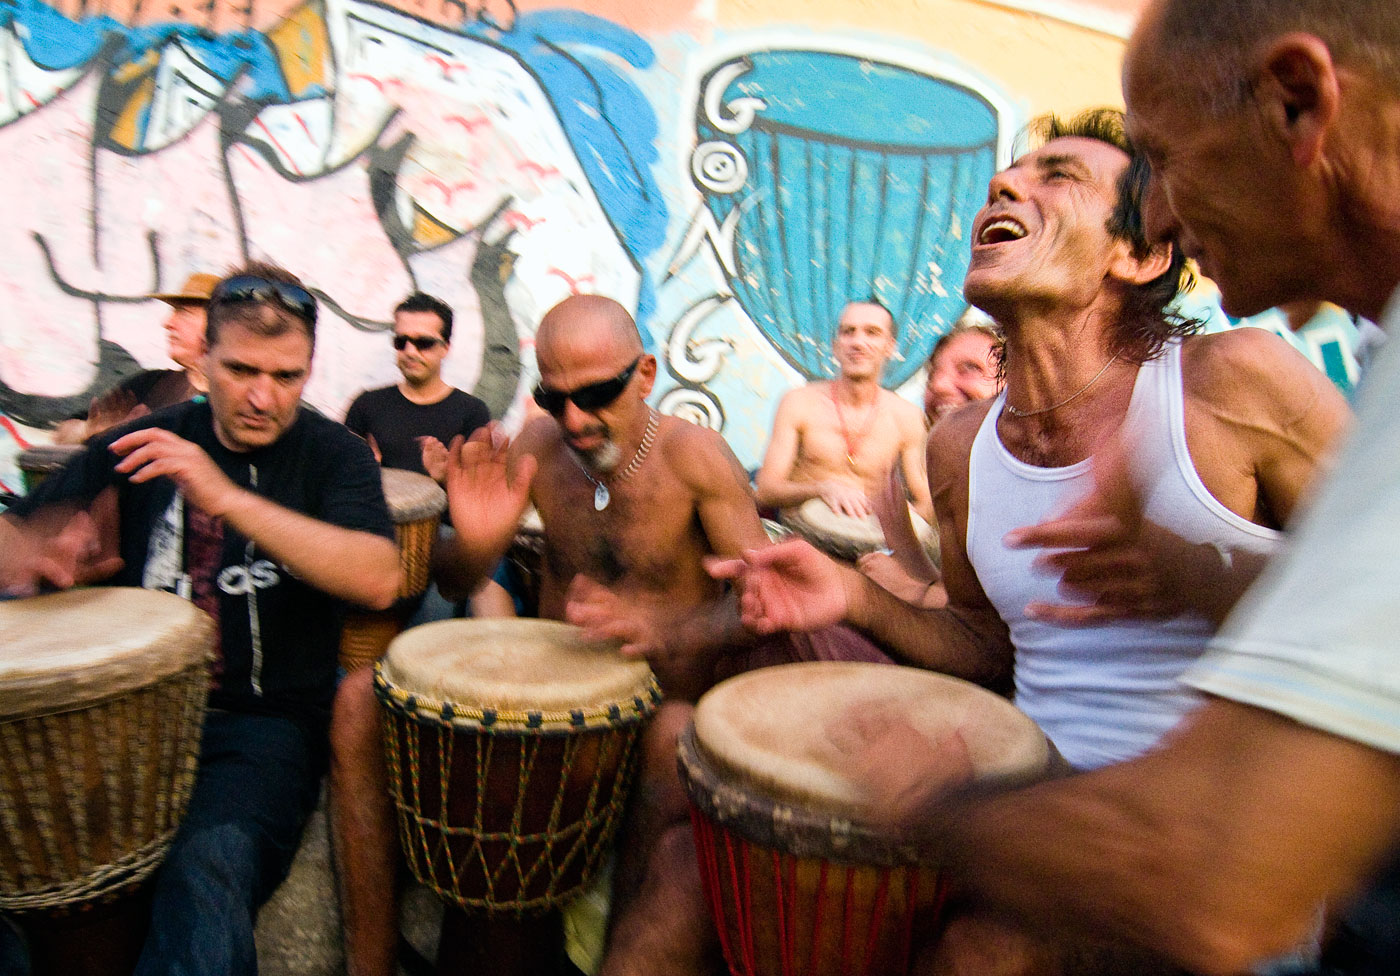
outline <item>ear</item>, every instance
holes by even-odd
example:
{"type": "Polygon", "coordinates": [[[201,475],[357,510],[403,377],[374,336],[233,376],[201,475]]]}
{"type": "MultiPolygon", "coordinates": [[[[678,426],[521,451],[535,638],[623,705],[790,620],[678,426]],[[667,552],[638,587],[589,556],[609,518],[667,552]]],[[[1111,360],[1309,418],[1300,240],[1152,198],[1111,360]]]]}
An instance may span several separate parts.
{"type": "Polygon", "coordinates": [[[1172,257],[1172,244],[1163,242],[1153,245],[1147,254],[1140,258],[1133,255],[1131,245],[1126,241],[1116,241],[1115,246],[1118,252],[1111,261],[1108,272],[1109,276],[1119,281],[1132,286],[1143,285],[1157,278],[1169,269],[1172,257]]]}
{"type": "Polygon", "coordinates": [[[1323,149],[1328,131],[1340,109],[1340,86],[1336,68],[1326,43],[1310,34],[1296,32],[1274,38],[1260,49],[1254,63],[1254,95],[1267,127],[1286,144],[1296,165],[1308,168],[1315,163],[1323,149]]]}
{"type": "Polygon", "coordinates": [[[639,375],[643,399],[650,394],[656,381],[657,369],[657,360],[652,354],[643,354],[636,371],[639,375]]]}

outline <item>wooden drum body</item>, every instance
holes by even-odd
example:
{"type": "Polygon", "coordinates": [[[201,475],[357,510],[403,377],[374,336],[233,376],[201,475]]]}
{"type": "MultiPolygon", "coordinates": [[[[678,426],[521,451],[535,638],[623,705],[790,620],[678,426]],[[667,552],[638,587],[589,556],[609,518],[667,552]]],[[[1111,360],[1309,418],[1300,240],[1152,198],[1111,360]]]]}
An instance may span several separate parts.
{"type": "Polygon", "coordinates": [[[640,731],[661,697],[647,665],[618,657],[615,644],[586,643],[577,628],[553,621],[522,620],[447,620],[414,628],[396,639],[375,672],[375,692],[386,711],[385,735],[391,794],[397,807],[401,841],[413,874],[451,904],[493,913],[536,913],[548,910],[581,889],[605,857],[622,812],[637,760],[640,731]]]}
{"type": "Polygon", "coordinates": [[[690,800],[703,885],[730,971],[737,976],[903,976],[909,971],[916,939],[936,933],[945,893],[936,868],[918,863],[913,851],[868,824],[876,820],[846,758],[885,716],[898,715],[935,743],[956,732],[964,738],[977,776],[1028,775],[1045,768],[1050,750],[1037,726],[1007,702],[975,686],[924,671],[888,665],[819,662],[765,668],[724,681],[700,699],[692,726],[681,738],[678,764],[690,800]],[[813,716],[807,724],[794,727],[794,716],[813,716]]]}
{"type": "MultiPolygon", "coordinates": [[[[882,527],[874,514],[861,518],[836,513],[821,498],[813,498],[796,507],[781,510],[778,515],[782,525],[834,558],[853,563],[861,556],[884,548],[886,543],[882,527]]],[[[936,530],[911,509],[910,514],[917,538],[936,565],[940,558],[936,530]]]]}
{"type": "Polygon", "coordinates": [[[186,806],[195,777],[208,683],[207,664],[214,638],[213,620],[186,601],[170,594],[127,588],[93,588],[0,603],[0,626],[5,652],[0,661],[0,910],[22,913],[62,911],[121,896],[150,875],[165,855],[186,806]]]}
{"type": "MultiPolygon", "coordinates": [[[[430,478],[410,471],[386,468],[381,471],[383,490],[395,528],[401,571],[398,599],[402,601],[421,596],[429,584],[431,555],[442,515],[446,508],[446,495],[442,488],[430,478]]],[[[413,611],[400,605],[383,611],[374,611],[355,608],[347,612],[342,631],[339,662],[348,674],[379,659],[395,636],[402,631],[405,616],[413,611]]]]}

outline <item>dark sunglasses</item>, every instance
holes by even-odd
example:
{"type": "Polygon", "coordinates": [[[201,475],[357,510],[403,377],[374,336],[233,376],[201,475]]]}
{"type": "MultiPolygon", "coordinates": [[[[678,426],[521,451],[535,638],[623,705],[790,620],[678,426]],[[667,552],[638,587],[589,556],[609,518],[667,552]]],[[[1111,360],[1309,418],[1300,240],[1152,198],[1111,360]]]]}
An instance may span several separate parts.
{"type": "Polygon", "coordinates": [[[446,340],[438,337],[424,336],[410,336],[397,334],[392,337],[392,344],[395,350],[402,351],[411,343],[418,351],[423,352],[436,348],[440,344],[445,344],[446,340]]]}
{"type": "Polygon", "coordinates": [[[605,407],[617,399],[628,384],[640,362],[640,355],[624,370],[612,379],[586,385],[572,391],[566,392],[548,389],[542,385],[537,385],[533,392],[534,401],[543,409],[552,415],[558,416],[563,412],[567,401],[572,401],[579,410],[592,411],[605,407]]]}
{"type": "Polygon", "coordinates": [[[314,327],[317,319],[317,303],[311,293],[299,286],[283,282],[273,281],[254,275],[239,275],[220,281],[213,290],[209,301],[210,305],[255,302],[280,305],[314,327]]]}

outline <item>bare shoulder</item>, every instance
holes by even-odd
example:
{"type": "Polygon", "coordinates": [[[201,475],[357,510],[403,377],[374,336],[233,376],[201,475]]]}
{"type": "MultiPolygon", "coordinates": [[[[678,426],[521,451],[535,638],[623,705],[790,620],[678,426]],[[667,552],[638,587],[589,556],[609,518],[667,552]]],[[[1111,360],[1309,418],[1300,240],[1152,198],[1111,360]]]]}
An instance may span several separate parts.
{"type": "Polygon", "coordinates": [[[948,470],[950,465],[959,461],[965,462],[970,456],[971,448],[979,430],[995,400],[985,400],[965,404],[940,419],[929,433],[927,451],[931,470],[948,470]]]}
{"type": "Polygon", "coordinates": [[[1287,422],[1316,407],[1322,400],[1331,409],[1345,403],[1328,378],[1284,339],[1264,329],[1246,326],[1217,333],[1185,337],[1182,342],[1182,368],[1184,389],[1188,396],[1254,409],[1287,422]]]}
{"type": "Polygon", "coordinates": [[[922,409],[893,391],[881,389],[881,406],[891,411],[901,428],[905,430],[915,427],[922,433],[924,417],[922,409]]]}
{"type": "Polygon", "coordinates": [[[823,381],[811,383],[791,389],[779,401],[778,416],[793,422],[799,422],[807,417],[817,405],[829,399],[828,389],[829,383],[823,381]]]}
{"type": "Polygon", "coordinates": [[[745,492],[749,491],[749,477],[725,439],[718,432],[682,419],[662,415],[657,448],[669,467],[681,481],[699,493],[741,487],[745,492]]]}
{"type": "Polygon", "coordinates": [[[515,439],[511,449],[517,453],[529,453],[538,457],[543,453],[554,449],[560,442],[558,423],[548,417],[536,417],[527,421],[515,439]]]}

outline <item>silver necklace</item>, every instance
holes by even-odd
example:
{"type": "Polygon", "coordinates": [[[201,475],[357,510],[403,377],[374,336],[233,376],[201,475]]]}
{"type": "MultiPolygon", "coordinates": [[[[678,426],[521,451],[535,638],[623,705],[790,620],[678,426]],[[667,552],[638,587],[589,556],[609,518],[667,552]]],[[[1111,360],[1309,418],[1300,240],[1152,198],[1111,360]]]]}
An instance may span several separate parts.
{"type": "Polygon", "coordinates": [[[1116,352],[1099,372],[1077,391],[1066,398],[1050,406],[1033,410],[1022,410],[1009,403],[1009,397],[1005,404],[1005,408],[1014,416],[1020,418],[1030,417],[1051,412],[1064,406],[1076,399],[1084,393],[1102,377],[1118,358],[1116,352]]]}
{"type": "MultiPolygon", "coordinates": [[[[624,482],[632,476],[645,460],[650,450],[659,427],[659,415],[653,408],[648,407],[649,419],[637,451],[627,465],[612,481],[618,484],[624,482]]],[[[611,495],[606,483],[591,474],[576,455],[575,460],[584,476],[595,486],[594,497],[594,507],[596,511],[603,511],[610,503],[611,495]]]]}

